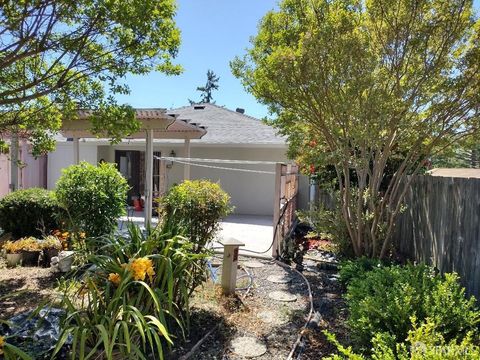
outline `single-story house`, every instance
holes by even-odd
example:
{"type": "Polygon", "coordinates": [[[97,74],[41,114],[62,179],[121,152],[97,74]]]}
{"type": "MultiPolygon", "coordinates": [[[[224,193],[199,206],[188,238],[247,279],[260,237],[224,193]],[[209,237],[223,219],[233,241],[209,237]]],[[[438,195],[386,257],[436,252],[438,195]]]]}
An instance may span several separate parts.
{"type": "MultiPolygon", "coordinates": [[[[187,172],[190,179],[208,179],[220,183],[223,189],[229,193],[237,214],[262,215],[272,215],[274,200],[274,180],[275,162],[287,162],[286,152],[287,148],[286,139],[276,133],[275,129],[244,113],[243,109],[232,110],[213,104],[195,104],[175,109],[137,109],[137,118],[149,119],[154,116],[173,119],[167,129],[153,134],[153,192],[158,191],[160,186],[159,170],[161,157],[168,157],[165,180],[167,188],[183,180],[187,172]],[[182,158],[213,159],[218,160],[196,162],[186,165],[182,158]],[[220,160],[247,160],[248,164],[224,162],[220,160]]],[[[129,194],[130,198],[143,194],[144,189],[146,158],[145,159],[146,139],[139,136],[125,139],[120,143],[112,145],[108,140],[82,136],[82,132],[77,128],[69,134],[68,123],[57,140],[56,150],[43,159],[46,169],[39,185],[53,189],[62,169],[78,161],[87,161],[94,164],[103,161],[117,163],[119,170],[128,179],[131,189],[129,194]]],[[[305,207],[308,201],[308,178],[300,176],[298,207],[305,207]]]]}

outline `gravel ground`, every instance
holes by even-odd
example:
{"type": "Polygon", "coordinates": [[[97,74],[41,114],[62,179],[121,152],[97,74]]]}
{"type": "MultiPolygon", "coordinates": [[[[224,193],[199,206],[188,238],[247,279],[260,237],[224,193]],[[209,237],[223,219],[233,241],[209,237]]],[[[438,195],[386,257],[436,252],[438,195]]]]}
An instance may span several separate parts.
{"type": "MultiPolygon", "coordinates": [[[[254,337],[267,346],[267,353],[255,359],[265,360],[286,359],[297,338],[299,332],[306,320],[309,310],[308,291],[304,280],[293,270],[284,268],[274,263],[261,260],[264,266],[260,268],[246,268],[253,277],[253,286],[246,295],[246,291],[239,291],[239,297],[227,299],[219,295],[219,289],[212,285],[207,286],[197,294],[193,302],[194,307],[200,308],[222,314],[225,321],[216,332],[209,337],[192,358],[200,360],[209,359],[227,359],[236,360],[245,358],[234,353],[231,348],[231,341],[236,338],[242,336],[254,337]],[[296,295],[297,300],[293,302],[281,302],[271,299],[268,294],[274,291],[286,291],[296,295]],[[288,284],[275,284],[266,279],[272,275],[282,275],[292,278],[288,284]],[[214,292],[212,296],[205,295],[214,292]]],[[[250,259],[240,258],[240,264],[250,259]]],[[[237,283],[241,288],[245,285],[237,283]]],[[[240,276],[243,270],[239,270],[240,276]]]]}
{"type": "Polygon", "coordinates": [[[57,295],[54,287],[60,275],[49,268],[31,267],[23,267],[7,268],[2,257],[0,257],[0,319],[5,320],[21,312],[35,308],[44,301],[51,301],[55,299],[57,295]]]}
{"type": "MultiPolygon", "coordinates": [[[[240,336],[252,336],[267,346],[267,351],[264,355],[254,358],[263,360],[286,359],[296,340],[299,332],[304,325],[309,311],[308,292],[304,280],[295,272],[268,261],[262,261],[265,266],[261,268],[247,269],[254,277],[254,285],[247,295],[239,290],[239,299],[221,302],[220,289],[212,285],[199,292],[193,302],[194,306],[204,309],[207,313],[220,314],[222,319],[219,329],[214,332],[196,352],[192,359],[203,360],[209,359],[238,360],[244,358],[233,353],[231,347],[231,341],[240,336]],[[288,303],[280,303],[269,298],[268,293],[279,290],[284,290],[297,295],[297,301],[288,303]],[[266,280],[271,275],[283,275],[293,278],[289,284],[276,284],[266,280]],[[273,323],[263,321],[267,317],[273,318],[273,323]]],[[[347,315],[345,303],[342,297],[344,290],[338,279],[337,271],[324,264],[321,257],[318,262],[300,259],[296,267],[308,280],[312,290],[314,309],[319,315],[305,333],[304,340],[296,351],[296,356],[301,355],[298,359],[307,360],[317,360],[334,353],[335,348],[326,338],[322,331],[326,330],[335,334],[341,343],[348,343],[348,333],[345,323],[347,315]]],[[[200,332],[205,335],[215,324],[200,332]]],[[[203,336],[195,335],[199,340],[203,336]]],[[[190,347],[197,343],[192,341],[190,347]]],[[[239,268],[239,276],[243,273],[239,268]]],[[[237,283],[239,287],[245,285],[237,283]]],[[[310,260],[312,254],[308,253],[310,260]]]]}
{"type": "Polygon", "coordinates": [[[311,286],[313,295],[315,311],[319,312],[320,316],[318,323],[306,332],[306,340],[304,349],[301,358],[303,360],[317,360],[331,354],[335,351],[335,347],[327,340],[323,332],[325,330],[335,334],[340,343],[344,344],[348,343],[348,331],[345,325],[345,321],[347,317],[346,305],[342,297],[344,290],[337,280],[335,271],[319,270],[314,272],[305,270],[304,274],[311,286]]]}

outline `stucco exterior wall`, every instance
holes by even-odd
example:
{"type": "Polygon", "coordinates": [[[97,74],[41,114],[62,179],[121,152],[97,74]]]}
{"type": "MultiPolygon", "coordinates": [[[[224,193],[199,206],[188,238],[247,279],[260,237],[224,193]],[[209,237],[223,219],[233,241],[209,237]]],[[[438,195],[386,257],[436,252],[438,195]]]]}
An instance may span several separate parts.
{"type": "MultiPolygon", "coordinates": [[[[57,181],[61,174],[61,170],[73,164],[73,142],[67,142],[65,143],[58,143],[55,151],[48,154],[47,189],[54,189],[57,181]]],[[[86,161],[93,164],[97,164],[97,145],[83,142],[80,142],[79,149],[79,155],[80,161],[86,161]]]]}
{"type": "MultiPolygon", "coordinates": [[[[24,189],[34,187],[39,187],[43,188],[46,187],[47,172],[47,168],[46,164],[47,160],[46,156],[41,156],[37,158],[33,157],[30,152],[31,150],[31,146],[25,143],[20,143],[19,150],[19,158],[24,166],[18,166],[18,189],[24,189]]],[[[10,193],[11,175],[11,163],[10,156],[6,154],[0,154],[0,198],[10,193]]]]}
{"type": "MultiPolygon", "coordinates": [[[[235,208],[235,214],[273,215],[274,175],[214,169],[191,166],[191,179],[208,179],[215,182],[219,182],[223,189],[230,194],[232,204],[235,208]]],[[[284,147],[247,147],[222,145],[210,146],[191,144],[191,157],[198,158],[206,158],[271,161],[280,162],[287,161],[284,147]]],[[[94,163],[102,159],[108,162],[115,162],[115,150],[133,150],[144,151],[144,145],[138,143],[110,145],[96,145],[85,143],[80,143],[80,159],[94,163]]],[[[53,188],[63,168],[73,163],[73,150],[71,142],[58,145],[54,153],[49,154],[48,175],[48,187],[53,188]]],[[[168,187],[183,180],[184,168],[182,164],[175,163],[167,172],[168,187]]],[[[183,145],[177,144],[155,144],[154,151],[159,151],[164,155],[168,156],[173,149],[177,157],[183,157],[183,145]]],[[[306,207],[308,200],[308,180],[302,176],[300,182],[299,207],[306,207]]],[[[211,164],[215,166],[253,169],[274,172],[274,165],[247,165],[211,164]]]]}
{"type": "MultiPolygon", "coordinates": [[[[191,166],[191,179],[209,179],[219,183],[226,192],[230,194],[232,205],[235,206],[235,213],[240,214],[269,215],[273,215],[274,191],[274,175],[215,169],[191,166]]],[[[234,159],[243,160],[286,161],[285,149],[247,148],[192,148],[191,157],[206,158],[234,159]]],[[[273,172],[275,171],[275,165],[249,165],[211,164],[215,166],[250,169],[273,172]]],[[[183,178],[183,165],[178,164],[174,164],[172,168],[169,183],[180,182],[183,178]]]]}
{"type": "Polygon", "coordinates": [[[11,173],[10,165],[10,161],[8,155],[4,154],[0,154],[0,198],[1,198],[9,193],[10,187],[9,188],[10,182],[10,171],[11,173]]]}

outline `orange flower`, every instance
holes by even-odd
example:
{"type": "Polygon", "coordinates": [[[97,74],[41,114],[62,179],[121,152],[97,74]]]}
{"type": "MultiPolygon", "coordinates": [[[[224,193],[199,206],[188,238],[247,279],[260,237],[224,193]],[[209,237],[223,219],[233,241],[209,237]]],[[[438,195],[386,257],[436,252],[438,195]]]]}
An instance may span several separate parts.
{"type": "Polygon", "coordinates": [[[153,266],[152,260],[149,259],[145,257],[143,258],[134,259],[129,265],[129,269],[132,273],[134,280],[139,280],[144,281],[147,274],[149,277],[151,282],[153,276],[155,273],[153,266]]]}
{"type": "Polygon", "coordinates": [[[3,336],[0,336],[0,355],[2,355],[4,353],[3,348],[5,344],[5,340],[3,336]]]}
{"type": "Polygon", "coordinates": [[[121,278],[119,274],[117,273],[110,273],[108,277],[109,282],[110,281],[117,286],[118,286],[121,280],[121,278]]]}

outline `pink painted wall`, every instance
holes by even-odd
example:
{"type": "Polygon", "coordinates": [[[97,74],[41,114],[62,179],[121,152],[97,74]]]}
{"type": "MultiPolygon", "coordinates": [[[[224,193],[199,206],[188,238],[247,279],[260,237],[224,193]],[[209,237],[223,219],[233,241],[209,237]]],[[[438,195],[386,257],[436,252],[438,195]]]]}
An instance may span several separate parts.
{"type": "MultiPolygon", "coordinates": [[[[19,154],[19,159],[27,166],[25,166],[19,170],[19,188],[24,188],[39,187],[46,188],[47,184],[47,156],[42,156],[36,159],[30,154],[30,145],[24,143],[20,145],[19,154]]],[[[9,155],[0,154],[0,198],[4,196],[10,192],[10,164],[9,155]]]]}
{"type": "Polygon", "coordinates": [[[9,193],[10,175],[10,162],[8,156],[9,155],[0,154],[0,198],[4,196],[9,193]]]}

